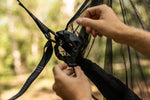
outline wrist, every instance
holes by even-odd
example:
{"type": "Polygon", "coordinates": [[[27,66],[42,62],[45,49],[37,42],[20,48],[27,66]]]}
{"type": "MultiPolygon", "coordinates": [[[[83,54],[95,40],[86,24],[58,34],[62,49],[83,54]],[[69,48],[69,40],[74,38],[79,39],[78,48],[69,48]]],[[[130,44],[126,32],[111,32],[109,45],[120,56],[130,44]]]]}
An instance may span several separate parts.
{"type": "Polygon", "coordinates": [[[136,45],[140,38],[141,38],[141,34],[139,34],[139,29],[137,29],[133,27],[127,26],[126,30],[124,34],[125,34],[124,37],[125,39],[124,43],[131,46],[136,45]]]}
{"type": "Polygon", "coordinates": [[[128,26],[125,26],[122,32],[123,36],[122,34],[122,39],[124,44],[130,45],[131,42],[132,44],[132,40],[134,35],[132,31],[133,31],[133,28],[128,26]]]}
{"type": "Polygon", "coordinates": [[[117,42],[124,44],[130,45],[132,43],[134,35],[133,28],[124,24],[120,26],[123,26],[119,28],[121,29],[118,30],[116,38],[114,40],[117,42]]]}

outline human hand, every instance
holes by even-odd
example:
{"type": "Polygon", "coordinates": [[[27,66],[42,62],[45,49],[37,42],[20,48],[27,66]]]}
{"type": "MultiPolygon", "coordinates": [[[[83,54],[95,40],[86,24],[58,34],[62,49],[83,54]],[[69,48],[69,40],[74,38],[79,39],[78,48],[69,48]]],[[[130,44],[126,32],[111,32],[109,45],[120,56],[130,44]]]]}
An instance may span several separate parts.
{"type": "Polygon", "coordinates": [[[120,20],[116,15],[111,8],[106,5],[99,5],[101,6],[97,6],[89,8],[86,10],[84,15],[83,18],[79,18],[77,19],[77,23],[85,27],[86,27],[86,32],[88,33],[92,33],[95,38],[97,35],[101,36],[103,35],[109,38],[113,39],[118,42],[123,43],[124,43],[124,38],[123,38],[126,33],[123,31],[126,31],[128,28],[125,24],[120,21],[120,20]]]}
{"type": "Polygon", "coordinates": [[[57,95],[61,97],[64,100],[91,100],[91,90],[90,85],[87,78],[84,74],[84,73],[79,66],[77,67],[75,67],[75,72],[71,69],[67,69],[67,64],[60,64],[56,66],[55,66],[53,70],[55,79],[55,84],[54,82],[53,88],[57,95]],[[75,75],[75,76],[73,75],[74,73],[75,75]]]}

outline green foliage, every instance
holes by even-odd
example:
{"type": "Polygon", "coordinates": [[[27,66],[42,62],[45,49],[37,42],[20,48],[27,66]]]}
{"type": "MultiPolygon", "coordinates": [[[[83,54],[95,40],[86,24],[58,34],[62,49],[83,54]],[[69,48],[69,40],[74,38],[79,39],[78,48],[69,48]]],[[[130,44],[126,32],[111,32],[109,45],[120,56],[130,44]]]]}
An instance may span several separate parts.
{"type": "Polygon", "coordinates": [[[1,66],[0,67],[0,75],[2,73],[9,72],[11,69],[13,64],[11,63],[13,62],[11,54],[11,44],[9,34],[7,31],[6,26],[1,26],[0,29],[1,30],[0,33],[0,42],[1,40],[0,45],[0,60],[1,58],[0,63],[1,66]]]}
{"type": "Polygon", "coordinates": [[[51,19],[53,22],[57,20],[59,18],[60,19],[62,19],[58,17],[60,16],[58,16],[60,12],[62,4],[63,4],[62,1],[58,0],[54,0],[56,1],[51,2],[51,6],[52,4],[53,6],[52,5],[48,13],[48,18],[52,18],[51,19]]]}

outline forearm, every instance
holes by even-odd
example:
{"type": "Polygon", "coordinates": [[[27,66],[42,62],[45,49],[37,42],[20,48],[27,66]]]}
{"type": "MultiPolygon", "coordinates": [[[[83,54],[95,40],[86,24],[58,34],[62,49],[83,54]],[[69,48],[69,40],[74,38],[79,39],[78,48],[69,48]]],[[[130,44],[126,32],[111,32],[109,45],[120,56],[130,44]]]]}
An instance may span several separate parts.
{"type": "Polygon", "coordinates": [[[132,27],[126,26],[126,28],[122,31],[124,35],[121,36],[122,40],[124,40],[124,43],[132,47],[136,50],[141,53],[145,56],[149,57],[150,59],[150,45],[149,47],[150,43],[150,33],[146,31],[138,29],[132,27]]]}

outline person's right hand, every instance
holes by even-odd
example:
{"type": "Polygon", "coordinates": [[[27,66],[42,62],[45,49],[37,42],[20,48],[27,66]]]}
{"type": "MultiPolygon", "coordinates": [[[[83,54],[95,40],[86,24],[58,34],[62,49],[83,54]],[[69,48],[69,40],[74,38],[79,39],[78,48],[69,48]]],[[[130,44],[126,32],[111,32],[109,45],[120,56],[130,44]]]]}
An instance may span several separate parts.
{"type": "Polygon", "coordinates": [[[55,84],[54,82],[53,88],[57,95],[61,97],[64,100],[92,100],[91,93],[91,87],[89,82],[87,78],[82,70],[79,66],[73,68],[75,68],[74,72],[72,69],[67,69],[67,64],[59,64],[55,66],[53,70],[55,79],[55,84]]]}
{"type": "Polygon", "coordinates": [[[101,6],[97,6],[89,8],[85,11],[84,17],[80,18],[77,19],[77,23],[85,27],[86,27],[86,32],[88,33],[92,33],[95,38],[98,34],[99,36],[103,35],[109,38],[113,39],[118,42],[122,43],[124,42],[122,38],[123,38],[125,34],[122,32],[128,30],[128,26],[127,26],[122,22],[120,20],[116,15],[111,8],[106,5],[99,5],[101,6]]]}

